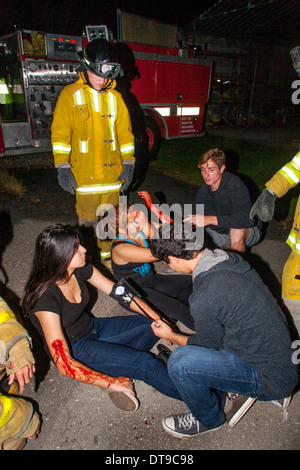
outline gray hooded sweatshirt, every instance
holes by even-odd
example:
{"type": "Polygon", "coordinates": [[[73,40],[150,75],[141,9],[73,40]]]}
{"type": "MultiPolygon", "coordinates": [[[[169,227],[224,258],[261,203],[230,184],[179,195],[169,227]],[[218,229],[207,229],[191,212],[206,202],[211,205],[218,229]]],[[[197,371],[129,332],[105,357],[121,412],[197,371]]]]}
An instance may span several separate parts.
{"type": "Polygon", "coordinates": [[[258,373],[263,394],[272,399],[278,399],[283,398],[293,391],[298,381],[298,367],[292,361],[293,348],[284,315],[271,293],[251,266],[239,255],[221,250],[204,250],[203,254],[198,263],[193,273],[193,292],[189,299],[191,312],[195,322],[195,334],[191,335],[188,341],[189,345],[198,345],[219,350],[224,349],[232,352],[238,356],[258,373]]]}

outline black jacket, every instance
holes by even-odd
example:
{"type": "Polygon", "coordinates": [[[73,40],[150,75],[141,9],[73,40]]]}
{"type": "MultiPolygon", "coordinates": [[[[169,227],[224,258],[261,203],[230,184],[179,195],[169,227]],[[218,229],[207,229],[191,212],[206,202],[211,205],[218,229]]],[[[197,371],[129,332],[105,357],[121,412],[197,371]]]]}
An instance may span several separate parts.
{"type": "Polygon", "coordinates": [[[196,196],[196,204],[204,204],[204,215],[213,215],[218,217],[218,226],[208,226],[220,233],[229,233],[229,228],[235,228],[242,229],[249,228],[254,225],[254,221],[250,219],[249,215],[251,207],[251,203],[248,190],[244,183],[235,175],[225,171],[223,174],[219,187],[216,191],[212,191],[210,187],[205,184],[200,187],[196,196]]]}

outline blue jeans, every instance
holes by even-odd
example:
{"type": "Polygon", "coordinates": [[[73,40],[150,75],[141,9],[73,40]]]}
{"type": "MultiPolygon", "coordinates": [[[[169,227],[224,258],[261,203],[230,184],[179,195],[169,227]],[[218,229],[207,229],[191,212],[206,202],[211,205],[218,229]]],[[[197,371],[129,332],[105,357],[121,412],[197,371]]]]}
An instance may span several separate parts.
{"type": "Polygon", "coordinates": [[[153,333],[150,324],[153,321],[140,315],[128,315],[119,317],[105,318],[95,318],[93,331],[75,343],[72,348],[73,356],[78,360],[93,369],[101,373],[114,377],[126,377],[141,380],[150,385],[165,395],[174,398],[181,400],[180,394],[170,378],[166,367],[152,354],[148,351],[157,343],[158,339],[153,333]]]}
{"type": "Polygon", "coordinates": [[[168,360],[168,368],[169,374],[179,391],[182,398],[196,419],[203,425],[208,428],[213,428],[221,426],[225,421],[225,415],[223,409],[225,404],[226,392],[233,392],[252,397],[259,397],[260,400],[269,400],[261,392],[260,382],[256,371],[234,354],[228,351],[191,345],[187,345],[175,349],[168,360]]]}

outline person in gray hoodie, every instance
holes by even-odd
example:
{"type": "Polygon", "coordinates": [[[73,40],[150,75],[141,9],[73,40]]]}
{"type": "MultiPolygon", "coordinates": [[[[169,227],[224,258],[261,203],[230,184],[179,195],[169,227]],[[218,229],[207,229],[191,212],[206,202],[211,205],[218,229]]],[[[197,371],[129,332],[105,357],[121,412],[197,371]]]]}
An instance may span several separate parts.
{"type": "Polygon", "coordinates": [[[191,246],[191,239],[183,234],[180,239],[172,227],[166,236],[163,226],[158,236],[153,238],[151,245],[152,254],[178,272],[193,273],[193,292],[189,299],[190,311],[195,323],[195,334],[187,335],[173,330],[161,320],[154,321],[151,327],[157,336],[180,346],[173,351],[168,360],[168,372],[190,412],[167,417],[162,421],[166,431],[178,437],[191,437],[220,428],[227,421],[230,426],[234,426],[243,416],[256,400],[274,401],[286,407],[299,379],[298,365],[293,363],[292,357],[293,353],[292,342],[284,315],[275,299],[251,266],[238,254],[217,249],[213,251],[203,248],[196,238],[191,246]]]}

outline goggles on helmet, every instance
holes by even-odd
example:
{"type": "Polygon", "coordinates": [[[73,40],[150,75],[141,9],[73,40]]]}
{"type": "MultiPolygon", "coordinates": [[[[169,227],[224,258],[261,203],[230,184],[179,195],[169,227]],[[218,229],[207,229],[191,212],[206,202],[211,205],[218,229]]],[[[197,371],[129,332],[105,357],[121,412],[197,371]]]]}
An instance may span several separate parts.
{"type": "Polygon", "coordinates": [[[113,62],[111,62],[108,60],[96,62],[93,62],[88,59],[85,53],[83,53],[82,60],[87,67],[94,73],[99,76],[103,78],[108,78],[113,79],[117,77],[120,71],[120,64],[113,62]]]}
{"type": "Polygon", "coordinates": [[[120,69],[120,64],[116,63],[102,62],[104,63],[93,63],[92,69],[93,68],[94,69],[96,73],[100,75],[104,78],[116,78],[119,73],[120,69]]]}

